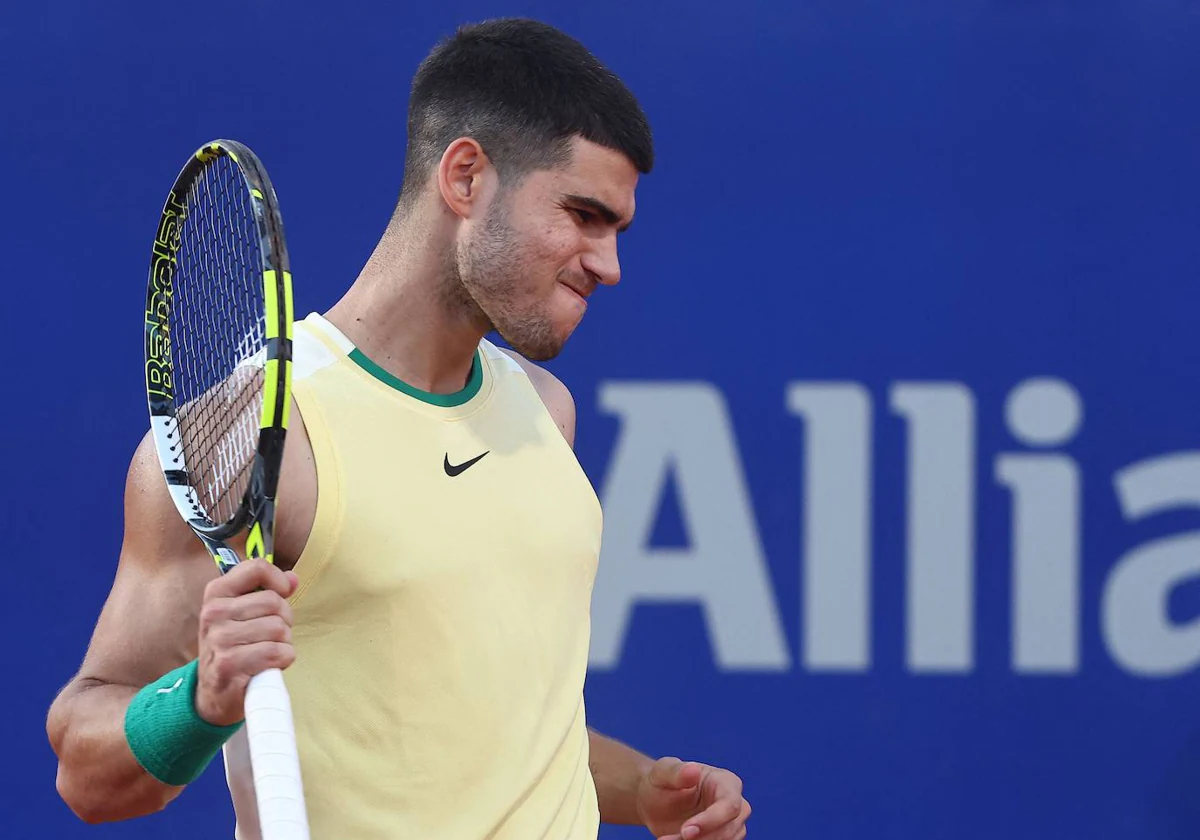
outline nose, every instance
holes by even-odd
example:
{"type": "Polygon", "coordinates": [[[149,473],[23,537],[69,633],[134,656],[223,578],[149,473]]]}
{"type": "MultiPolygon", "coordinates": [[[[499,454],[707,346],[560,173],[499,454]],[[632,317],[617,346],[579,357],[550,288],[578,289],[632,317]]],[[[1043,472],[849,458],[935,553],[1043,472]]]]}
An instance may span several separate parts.
{"type": "Polygon", "coordinates": [[[609,286],[617,284],[620,279],[620,266],[617,251],[616,235],[610,235],[593,241],[590,248],[584,255],[582,259],[582,267],[600,283],[609,286]]]}

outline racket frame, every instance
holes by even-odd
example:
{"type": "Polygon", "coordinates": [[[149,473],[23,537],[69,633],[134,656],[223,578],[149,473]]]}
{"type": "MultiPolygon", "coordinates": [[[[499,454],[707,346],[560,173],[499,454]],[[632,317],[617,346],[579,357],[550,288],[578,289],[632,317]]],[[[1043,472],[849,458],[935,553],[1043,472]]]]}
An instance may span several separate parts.
{"type": "Polygon", "coordinates": [[[153,247],[145,317],[145,372],[151,427],[161,466],[173,500],[182,517],[204,543],[223,574],[238,563],[238,557],[225,542],[248,527],[245,556],[274,562],[275,501],[291,402],[292,326],[294,318],[290,266],[278,203],[270,179],[258,158],[243,144],[230,140],[215,140],[199,148],[180,171],[165,201],[153,247]],[[170,323],[181,219],[186,218],[185,196],[204,170],[220,157],[231,158],[246,183],[259,238],[265,321],[266,357],[263,369],[263,401],[257,447],[248,485],[234,515],[226,522],[213,522],[206,516],[195,489],[191,486],[179,443],[174,385],[170,323]]]}

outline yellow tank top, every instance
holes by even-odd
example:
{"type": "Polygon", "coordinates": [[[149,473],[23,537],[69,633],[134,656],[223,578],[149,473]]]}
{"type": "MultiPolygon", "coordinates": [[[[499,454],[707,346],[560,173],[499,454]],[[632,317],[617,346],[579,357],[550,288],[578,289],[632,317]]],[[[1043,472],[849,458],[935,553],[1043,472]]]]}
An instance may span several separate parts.
{"type": "MultiPolygon", "coordinates": [[[[522,368],[493,345],[482,341],[467,388],[446,397],[417,391],[378,368],[329,322],[315,314],[296,324],[294,393],[314,452],[319,489],[314,527],[295,569],[301,584],[293,597],[296,661],[285,673],[293,706],[313,840],[596,840],[600,816],[589,766],[583,695],[589,639],[590,598],[600,548],[601,512],[595,492],[522,368]]],[[[242,737],[226,748],[226,771],[239,815],[239,840],[257,837],[242,737]]]]}

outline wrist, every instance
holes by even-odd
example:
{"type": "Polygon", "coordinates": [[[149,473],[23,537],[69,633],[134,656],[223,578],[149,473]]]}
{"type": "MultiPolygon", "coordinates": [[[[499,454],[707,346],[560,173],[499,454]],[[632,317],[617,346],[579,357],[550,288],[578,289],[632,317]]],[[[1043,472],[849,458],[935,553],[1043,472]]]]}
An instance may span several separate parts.
{"type": "Polygon", "coordinates": [[[651,772],[656,763],[656,760],[643,755],[639,755],[635,763],[634,771],[635,777],[635,791],[639,792],[650,783],[650,778],[651,772]]]}
{"type": "Polygon", "coordinates": [[[607,737],[589,728],[590,744],[590,766],[598,797],[602,822],[613,824],[636,825],[646,825],[641,799],[647,786],[650,770],[654,765],[654,760],[623,744],[607,737]]]}
{"type": "Polygon", "coordinates": [[[201,678],[198,663],[195,667],[195,684],[191,692],[191,702],[196,716],[204,723],[215,728],[237,727],[244,719],[244,710],[236,709],[231,713],[227,713],[223,716],[220,711],[212,708],[211,703],[204,703],[205,694],[200,689],[201,678]]]}
{"type": "Polygon", "coordinates": [[[203,719],[195,708],[195,689],[197,681],[197,662],[193,660],[141,689],[131,701],[126,711],[124,725],[127,742],[135,758],[145,771],[160,782],[173,786],[187,785],[201,774],[224,744],[241,727],[241,722],[226,726],[214,725],[203,719]]]}

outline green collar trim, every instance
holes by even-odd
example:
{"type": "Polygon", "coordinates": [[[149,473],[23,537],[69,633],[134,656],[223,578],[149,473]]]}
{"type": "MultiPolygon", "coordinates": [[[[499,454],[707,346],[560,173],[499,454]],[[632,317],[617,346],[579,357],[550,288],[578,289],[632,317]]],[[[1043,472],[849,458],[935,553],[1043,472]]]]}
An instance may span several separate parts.
{"type": "Polygon", "coordinates": [[[359,350],[355,348],[348,354],[349,358],[374,377],[388,386],[409,396],[431,405],[442,407],[455,407],[466,403],[478,393],[483,383],[482,361],[481,354],[478,350],[472,361],[472,366],[468,381],[464,388],[457,392],[449,394],[437,394],[419,389],[405,382],[382,368],[359,350]]]}

